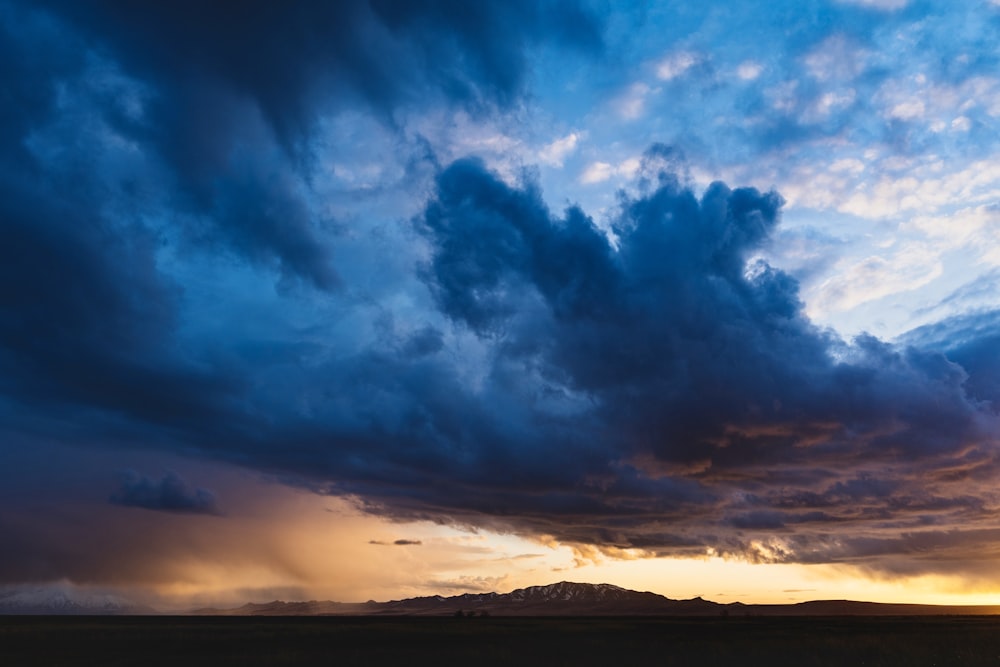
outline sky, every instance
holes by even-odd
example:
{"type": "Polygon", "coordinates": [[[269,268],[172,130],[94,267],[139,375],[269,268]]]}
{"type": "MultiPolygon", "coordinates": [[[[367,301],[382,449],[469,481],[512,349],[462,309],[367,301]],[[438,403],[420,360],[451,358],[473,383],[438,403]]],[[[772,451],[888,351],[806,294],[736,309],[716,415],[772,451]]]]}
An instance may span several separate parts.
{"type": "Polygon", "coordinates": [[[821,0],[609,2],[362,0],[293,3],[0,0],[0,577],[0,589],[106,590],[168,610],[279,599],[384,600],[572,581],[605,582],[680,598],[780,602],[827,598],[1000,605],[1000,3],[995,0],[821,0]]]}

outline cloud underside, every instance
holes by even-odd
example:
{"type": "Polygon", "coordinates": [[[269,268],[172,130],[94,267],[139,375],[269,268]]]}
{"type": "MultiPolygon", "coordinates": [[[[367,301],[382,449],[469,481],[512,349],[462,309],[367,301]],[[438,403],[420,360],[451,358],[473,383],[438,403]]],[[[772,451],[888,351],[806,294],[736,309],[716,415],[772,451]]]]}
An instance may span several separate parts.
{"type": "MultiPolygon", "coordinates": [[[[594,17],[542,3],[500,3],[456,13],[439,3],[335,3],[316,13],[279,12],[273,3],[253,4],[229,41],[216,39],[225,16],[192,17],[180,2],[141,12],[124,2],[93,11],[76,3],[46,2],[49,11],[2,5],[37,42],[53,46],[38,57],[7,20],[0,24],[0,63],[11,102],[0,110],[0,409],[11,433],[82,443],[121,443],[233,462],[322,492],[348,496],[381,516],[487,527],[576,544],[659,555],[725,555],[765,562],[846,562],[889,574],[958,569],[980,574],[1000,546],[995,520],[1000,373],[990,312],[960,324],[962,336],[899,347],[866,335],[847,342],[809,322],[794,278],[758,259],[773,238],[783,202],[779,194],[715,183],[699,194],[669,167],[677,157],[665,146],[651,146],[637,171],[637,192],[621,195],[606,231],[578,206],[553,214],[533,175],[504,179],[473,157],[442,165],[430,149],[421,164],[431,173],[416,218],[405,223],[407,248],[379,246],[380,256],[412,258],[385,303],[372,308],[365,289],[389,278],[337,265],[335,249],[349,240],[325,214],[309,184],[319,109],[339,111],[346,98],[391,129],[404,107],[440,102],[476,114],[517,106],[529,71],[522,49],[551,43],[597,53],[602,42],[594,17]],[[229,286],[248,274],[274,290],[278,310],[255,319],[288,322],[259,335],[237,315],[224,319],[229,286]],[[214,289],[220,312],[194,311],[191,293],[214,289]],[[215,285],[208,266],[233,270],[232,284],[215,285]],[[248,50],[263,25],[272,39],[248,50]],[[553,36],[542,28],[555,23],[573,28],[553,36]],[[311,43],[282,36],[328,35],[311,43]],[[361,335],[338,323],[362,321],[361,335]],[[329,319],[300,325],[318,311],[329,319]]],[[[132,475],[111,498],[116,504],[179,512],[215,512],[214,499],[169,477],[159,482],[132,475]]]]}
{"type": "Polygon", "coordinates": [[[166,473],[161,480],[156,481],[130,470],[121,473],[119,487],[109,496],[109,503],[126,507],[134,507],[157,511],[194,514],[218,514],[214,494],[203,488],[192,489],[180,476],[172,472],[166,473]]]}
{"type": "MultiPolygon", "coordinates": [[[[167,396],[153,408],[133,396],[39,393],[39,397],[119,415],[138,433],[174,426],[167,449],[195,446],[205,453],[271,472],[279,471],[320,492],[351,495],[370,511],[399,519],[425,519],[499,529],[652,556],[720,554],[763,562],[845,562],[880,571],[915,573],[983,562],[995,549],[995,386],[942,354],[917,347],[897,348],[867,336],[847,344],[806,320],[792,278],[752,258],[779,221],[780,195],[714,184],[699,199],[672,174],[654,169],[662,147],[648,153],[646,193],[623,201],[613,227],[614,243],[578,208],[555,217],[543,204],[536,185],[509,186],[475,159],[456,162],[439,173],[435,194],[415,225],[431,252],[417,271],[438,309],[438,324],[309,368],[286,364],[277,369],[295,394],[281,395],[250,383],[251,369],[200,371],[205,379],[196,393],[183,383],[157,387],[167,396]]],[[[183,512],[215,511],[213,501],[166,479],[159,483],[133,475],[111,499],[118,504],[183,512]]],[[[973,369],[991,352],[972,341],[953,353],[973,369]]],[[[30,377],[37,387],[61,378],[45,372],[30,377]]],[[[82,422],[97,433],[101,420],[82,422]]]]}
{"type": "MultiPolygon", "coordinates": [[[[348,485],[392,514],[433,517],[441,513],[474,523],[490,522],[577,543],[641,549],[652,555],[716,553],[772,562],[861,562],[901,568],[908,555],[931,570],[950,559],[968,557],[967,544],[992,542],[996,388],[940,352],[894,347],[866,335],[847,344],[805,319],[794,279],[752,258],[776,225],[781,196],[714,184],[698,199],[671,174],[653,169],[663,148],[653,147],[645,159],[650,185],[645,194],[623,202],[613,228],[614,244],[577,208],[552,217],[534,186],[511,188],[473,160],[454,163],[439,176],[437,192],[418,224],[434,250],[423,274],[440,308],[456,325],[473,333],[490,354],[477,395],[438,406],[432,399],[444,377],[428,378],[426,396],[418,399],[421,430],[436,443],[422,452],[441,451],[442,472],[388,498],[365,480],[348,485]]],[[[989,352],[968,345],[953,353],[978,369],[989,352]]]]}

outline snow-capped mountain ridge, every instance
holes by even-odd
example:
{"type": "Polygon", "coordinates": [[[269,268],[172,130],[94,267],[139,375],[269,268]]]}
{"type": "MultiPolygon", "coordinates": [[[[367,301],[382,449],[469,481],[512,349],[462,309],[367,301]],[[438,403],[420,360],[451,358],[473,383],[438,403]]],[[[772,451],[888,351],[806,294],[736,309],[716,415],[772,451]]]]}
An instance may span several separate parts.
{"type": "Polygon", "coordinates": [[[634,596],[637,592],[609,584],[600,584],[578,583],[564,581],[553,584],[529,587],[513,591],[507,595],[513,600],[529,601],[534,600],[574,600],[578,601],[603,600],[619,600],[634,596]]]}
{"type": "Polygon", "coordinates": [[[125,598],[113,594],[97,592],[89,592],[68,588],[37,587],[16,589],[0,590],[0,613],[9,614],[39,614],[62,615],[95,614],[104,615],[145,613],[149,610],[125,598]]]}
{"type": "Polygon", "coordinates": [[[570,606],[644,605],[677,602],[655,593],[634,591],[609,584],[595,584],[563,581],[554,584],[533,586],[517,589],[504,594],[494,592],[480,593],[467,593],[450,597],[433,596],[413,598],[391,602],[386,604],[399,608],[436,603],[445,606],[465,606],[471,609],[508,608],[563,608],[570,606]]]}
{"type": "Polygon", "coordinates": [[[490,592],[461,594],[447,597],[436,595],[381,602],[352,603],[320,602],[297,603],[276,601],[262,604],[249,604],[236,610],[201,609],[195,612],[201,614],[234,613],[244,615],[343,615],[347,614],[368,615],[429,615],[433,616],[468,615],[520,615],[524,616],[569,615],[612,615],[703,614],[718,613],[719,604],[698,599],[687,601],[675,600],[650,592],[633,591],[609,584],[593,584],[562,581],[558,583],[517,589],[507,593],[490,592]]]}
{"type": "Polygon", "coordinates": [[[447,615],[480,616],[736,616],[763,615],[772,616],[831,615],[911,615],[953,613],[982,614],[1000,614],[1000,607],[936,607],[932,605],[883,604],[851,601],[814,601],[789,604],[745,604],[740,602],[718,603],[698,596],[687,599],[673,599],[653,592],[632,590],[609,584],[593,584],[562,581],[554,584],[521,588],[503,594],[494,592],[470,593],[448,597],[437,595],[379,603],[371,602],[360,605],[343,604],[338,608],[328,607],[317,613],[373,615],[414,615],[437,616],[447,615]]]}

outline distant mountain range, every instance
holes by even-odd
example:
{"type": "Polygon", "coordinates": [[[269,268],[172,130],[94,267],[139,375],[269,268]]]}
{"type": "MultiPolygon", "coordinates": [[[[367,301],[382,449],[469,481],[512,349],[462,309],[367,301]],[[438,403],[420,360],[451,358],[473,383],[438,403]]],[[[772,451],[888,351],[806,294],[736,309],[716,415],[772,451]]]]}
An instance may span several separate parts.
{"type": "Polygon", "coordinates": [[[104,593],[86,593],[68,588],[38,587],[32,588],[0,590],[0,614],[7,615],[15,614],[22,615],[121,615],[152,614],[159,613],[148,607],[138,604],[116,595],[104,593]]]}
{"type": "MultiPolygon", "coordinates": [[[[347,603],[328,601],[248,603],[240,607],[227,609],[205,608],[185,612],[190,615],[219,616],[455,616],[481,617],[488,616],[687,616],[710,617],[783,616],[892,616],[915,615],[1000,615],[1000,606],[946,606],[860,602],[844,600],[826,600],[789,604],[745,604],[738,602],[723,604],[699,598],[676,600],[650,592],[639,592],[608,584],[560,582],[550,585],[521,588],[508,593],[469,593],[448,597],[436,595],[383,602],[347,603]]],[[[161,612],[112,594],[86,592],[70,587],[50,587],[0,590],[0,615],[24,614],[45,615],[152,615],[161,612]]]]}
{"type": "Polygon", "coordinates": [[[560,582],[551,585],[526,587],[507,593],[471,593],[446,597],[437,595],[385,602],[345,603],[327,601],[250,603],[234,609],[202,609],[191,612],[198,615],[301,616],[316,615],[445,616],[521,616],[826,616],[851,615],[1000,615],[1000,606],[949,606],[860,602],[844,600],[827,600],[788,604],[745,604],[738,602],[723,604],[699,598],[676,600],[650,592],[639,592],[608,584],[560,582]]]}

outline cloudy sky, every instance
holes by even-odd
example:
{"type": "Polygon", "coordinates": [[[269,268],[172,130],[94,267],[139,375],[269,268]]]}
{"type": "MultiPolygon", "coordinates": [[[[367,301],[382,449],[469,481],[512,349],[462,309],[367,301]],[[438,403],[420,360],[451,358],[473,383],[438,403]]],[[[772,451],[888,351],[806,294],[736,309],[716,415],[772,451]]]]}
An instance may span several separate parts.
{"type": "Polygon", "coordinates": [[[0,560],[0,586],[114,591],[168,608],[283,598],[381,599],[513,588],[562,580],[601,581],[682,597],[771,602],[825,597],[1000,604],[1000,3],[995,0],[822,0],[607,2],[348,0],[329,3],[0,0],[0,560]]]}

